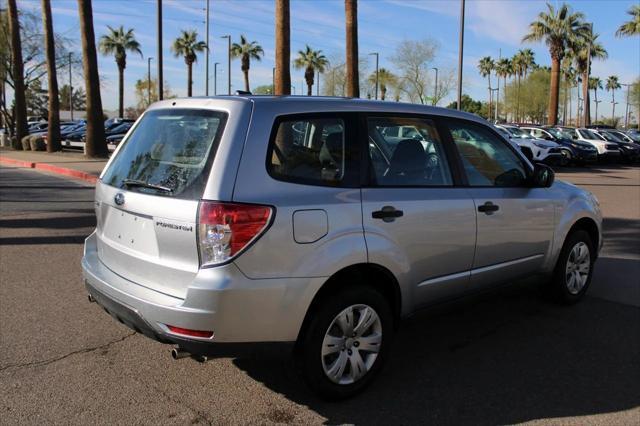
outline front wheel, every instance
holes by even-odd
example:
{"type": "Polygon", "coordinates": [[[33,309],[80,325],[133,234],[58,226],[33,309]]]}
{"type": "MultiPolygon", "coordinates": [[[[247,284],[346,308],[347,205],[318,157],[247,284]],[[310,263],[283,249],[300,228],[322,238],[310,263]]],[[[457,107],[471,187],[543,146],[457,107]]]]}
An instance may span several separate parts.
{"type": "Polygon", "coordinates": [[[569,235],[566,240],[561,251],[552,279],[549,284],[549,289],[554,298],[562,303],[571,304],[578,302],[585,294],[590,284],[592,276],[595,257],[595,249],[592,241],[588,233],[583,230],[576,230],[569,235]]]}
{"type": "Polygon", "coordinates": [[[308,385],[321,397],[332,400],[344,399],[355,395],[369,385],[379,371],[388,353],[393,333],[393,317],[388,303],[380,293],[368,287],[352,287],[338,292],[320,302],[300,342],[300,351],[301,371],[308,385]]]}

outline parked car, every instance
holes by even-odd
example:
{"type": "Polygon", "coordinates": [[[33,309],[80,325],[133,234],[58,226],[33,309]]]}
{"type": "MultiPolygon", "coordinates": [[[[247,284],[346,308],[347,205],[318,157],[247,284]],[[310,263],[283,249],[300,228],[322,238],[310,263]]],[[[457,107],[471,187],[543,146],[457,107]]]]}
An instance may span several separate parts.
{"type": "Polygon", "coordinates": [[[126,135],[126,133],[121,133],[123,134],[113,134],[106,137],[107,145],[107,146],[110,151],[114,151],[126,135]]]}
{"type": "Polygon", "coordinates": [[[176,99],[154,103],[125,138],[96,183],[95,202],[97,229],[85,241],[82,269],[88,297],[125,325],[155,340],[174,345],[172,357],[229,355],[245,347],[294,345],[301,372],[311,388],[326,398],[345,398],[360,392],[373,380],[393,347],[392,336],[401,319],[424,307],[536,273],[548,276],[547,289],[564,303],[577,303],[587,291],[602,242],[602,216],[596,198],[587,191],[554,179],[554,172],[545,165],[533,164],[486,121],[466,112],[419,105],[350,99],[238,96],[176,99]],[[395,144],[384,137],[386,127],[413,126],[430,137],[428,146],[410,137],[395,144]]]}
{"type": "Polygon", "coordinates": [[[624,132],[622,131],[617,130],[613,132],[624,139],[625,141],[635,143],[640,143],[640,133],[635,133],[631,131],[624,132]]]}
{"type": "Polygon", "coordinates": [[[597,149],[598,156],[598,160],[605,160],[618,159],[620,156],[620,152],[618,146],[612,143],[608,143],[605,139],[588,129],[584,128],[563,128],[563,132],[572,138],[572,140],[577,141],[585,142],[590,144],[597,149]]]}
{"type": "Polygon", "coordinates": [[[521,126],[520,128],[535,138],[542,139],[555,142],[563,147],[568,153],[565,150],[565,156],[568,156],[567,162],[582,165],[597,161],[597,149],[591,144],[583,142],[572,140],[570,135],[560,129],[549,127],[521,126]]]}
{"type": "Polygon", "coordinates": [[[625,141],[620,137],[614,131],[607,129],[591,129],[592,132],[598,135],[603,138],[608,142],[613,143],[617,145],[620,151],[620,160],[627,162],[633,162],[637,161],[640,157],[640,146],[634,143],[625,141]]]}
{"type": "Polygon", "coordinates": [[[109,130],[105,130],[105,136],[107,136],[119,134],[126,134],[127,131],[133,126],[134,122],[135,121],[127,121],[110,128],[109,130]]]}
{"type": "Polygon", "coordinates": [[[564,165],[568,164],[568,155],[564,155],[558,144],[552,141],[548,141],[541,139],[537,139],[526,132],[515,126],[503,125],[495,125],[501,134],[516,144],[530,161],[542,162],[546,164],[555,165],[564,165]]]}

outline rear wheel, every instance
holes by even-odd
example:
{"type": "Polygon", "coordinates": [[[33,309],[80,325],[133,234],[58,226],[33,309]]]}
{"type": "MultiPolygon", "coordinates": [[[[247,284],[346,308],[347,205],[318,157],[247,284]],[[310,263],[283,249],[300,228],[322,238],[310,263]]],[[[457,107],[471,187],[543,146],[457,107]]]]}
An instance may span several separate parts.
{"type": "Polygon", "coordinates": [[[585,294],[590,284],[593,271],[593,265],[595,258],[595,251],[592,240],[587,232],[583,230],[575,230],[567,238],[561,251],[552,279],[549,284],[549,289],[554,298],[562,303],[571,304],[578,302],[585,294]]]}
{"type": "Polygon", "coordinates": [[[381,368],[390,347],[393,330],[393,317],[388,303],[380,293],[371,288],[360,286],[345,289],[324,299],[315,310],[313,317],[300,341],[300,355],[301,371],[307,384],[321,397],[334,400],[348,398],[358,393],[371,383],[381,368]]]}

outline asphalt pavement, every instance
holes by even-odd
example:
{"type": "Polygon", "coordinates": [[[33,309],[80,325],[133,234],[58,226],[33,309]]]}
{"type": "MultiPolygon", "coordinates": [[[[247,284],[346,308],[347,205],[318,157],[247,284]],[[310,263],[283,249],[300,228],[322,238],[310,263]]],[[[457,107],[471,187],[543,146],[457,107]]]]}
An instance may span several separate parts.
{"type": "Polygon", "coordinates": [[[640,168],[616,166],[565,170],[557,176],[587,188],[599,196],[605,216],[605,246],[597,265],[589,296],[577,306],[559,307],[541,298],[535,278],[422,313],[404,322],[396,338],[390,362],[374,385],[359,397],[339,403],[326,403],[314,397],[299,379],[289,358],[268,357],[222,358],[202,364],[189,359],[172,361],[168,347],[132,332],[87,300],[81,276],[82,241],[95,227],[92,187],[29,169],[0,167],[0,418],[2,424],[291,424],[511,424],[525,422],[536,424],[640,424],[640,168]]]}

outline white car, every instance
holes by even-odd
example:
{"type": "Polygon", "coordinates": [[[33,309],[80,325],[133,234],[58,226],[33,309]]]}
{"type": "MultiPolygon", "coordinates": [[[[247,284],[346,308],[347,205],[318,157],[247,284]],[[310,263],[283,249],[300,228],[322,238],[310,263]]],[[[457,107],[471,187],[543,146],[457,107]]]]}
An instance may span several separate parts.
{"type": "Polygon", "coordinates": [[[565,156],[562,155],[562,151],[560,145],[554,142],[536,138],[527,132],[515,126],[503,125],[494,125],[500,133],[512,142],[516,144],[525,155],[532,161],[550,164],[563,164],[565,156]]]}
{"type": "Polygon", "coordinates": [[[577,128],[575,129],[569,129],[570,133],[573,139],[590,143],[597,149],[599,159],[608,158],[617,158],[621,155],[617,144],[609,142],[592,130],[584,128],[577,128]]]}

